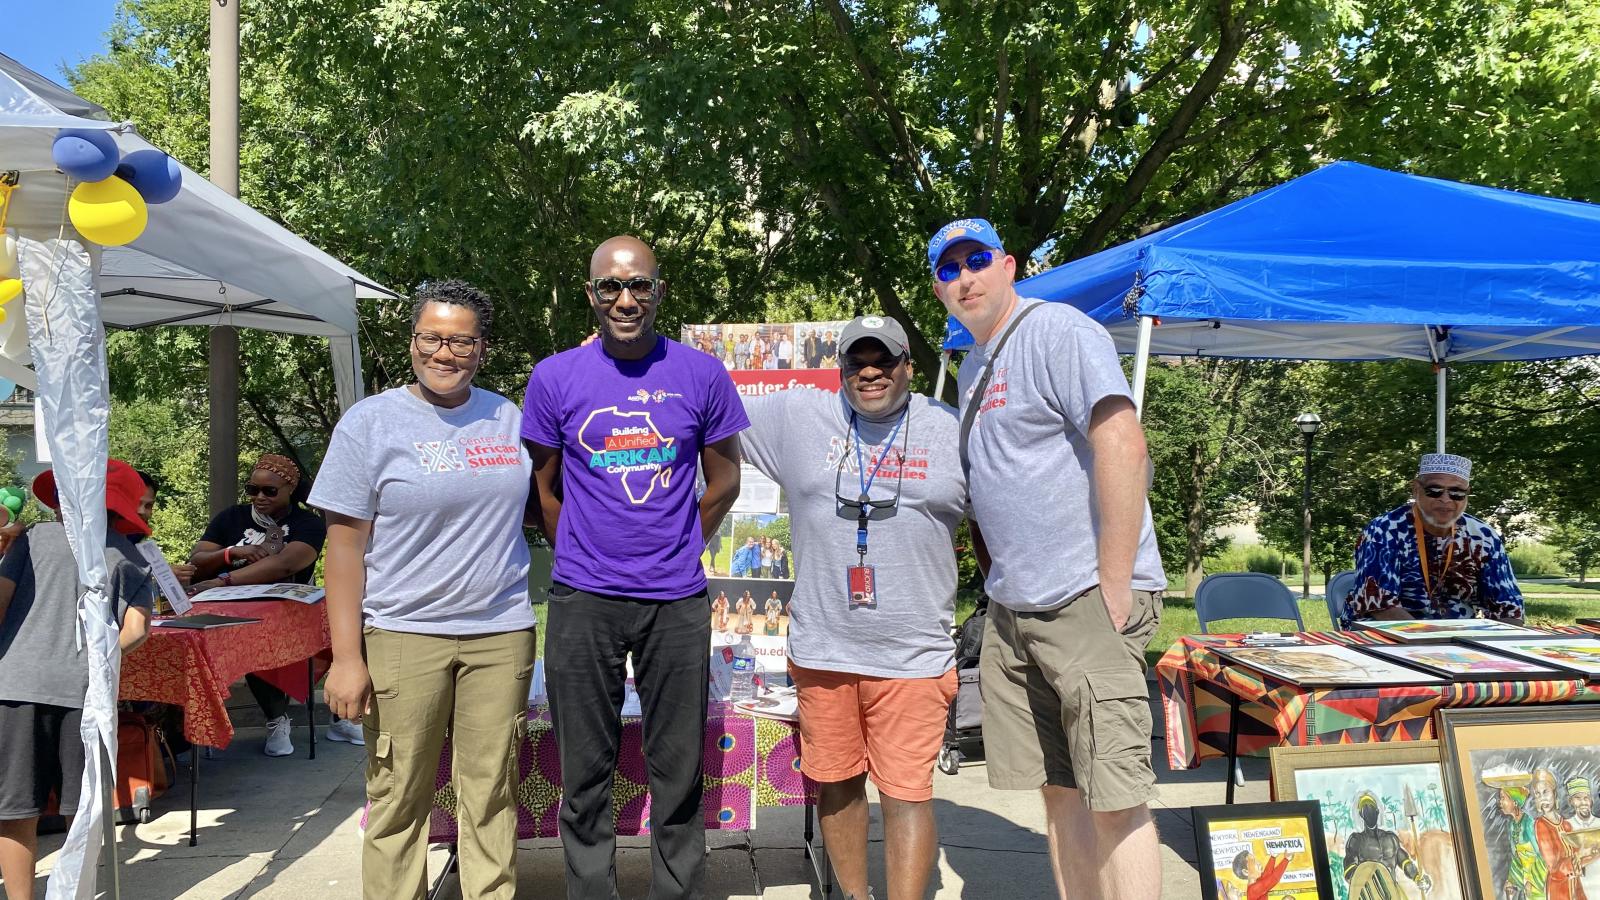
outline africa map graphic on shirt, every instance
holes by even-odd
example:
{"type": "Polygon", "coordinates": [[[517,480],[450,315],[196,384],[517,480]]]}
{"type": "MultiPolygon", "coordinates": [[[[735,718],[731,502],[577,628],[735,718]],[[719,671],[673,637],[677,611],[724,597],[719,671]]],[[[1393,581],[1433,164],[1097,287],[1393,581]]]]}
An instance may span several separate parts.
{"type": "Polygon", "coordinates": [[[647,411],[622,412],[615,405],[592,411],[577,432],[579,444],[590,454],[589,467],[617,475],[630,502],[636,506],[647,502],[659,486],[664,489],[670,484],[673,463],[679,454],[675,439],[662,434],[647,411]]]}

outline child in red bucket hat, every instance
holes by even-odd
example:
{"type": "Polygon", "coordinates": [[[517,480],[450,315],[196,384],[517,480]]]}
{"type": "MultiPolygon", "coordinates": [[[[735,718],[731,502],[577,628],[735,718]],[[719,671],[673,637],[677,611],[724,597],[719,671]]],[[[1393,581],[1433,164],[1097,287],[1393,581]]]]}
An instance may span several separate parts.
{"type": "MultiPolygon", "coordinates": [[[[63,816],[77,812],[84,759],[82,742],[77,738],[88,679],[87,661],[77,643],[78,600],[83,591],[63,523],[40,522],[13,540],[0,561],[0,877],[9,885],[32,884],[38,819],[51,792],[55,790],[63,816]]],[[[149,535],[149,528],[137,511],[145,486],[136,471],[120,460],[108,461],[106,501],[108,517],[104,549],[109,577],[108,592],[120,628],[119,645],[126,653],[146,638],[156,589],[150,573],[128,537],[149,535]]],[[[33,491],[43,505],[59,508],[54,472],[48,470],[35,479],[33,491]]]]}

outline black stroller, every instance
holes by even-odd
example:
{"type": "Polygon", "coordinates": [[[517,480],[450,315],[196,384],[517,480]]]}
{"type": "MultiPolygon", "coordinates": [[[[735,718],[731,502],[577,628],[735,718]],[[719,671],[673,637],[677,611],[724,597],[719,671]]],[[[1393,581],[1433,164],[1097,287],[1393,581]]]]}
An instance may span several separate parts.
{"type": "Polygon", "coordinates": [[[980,683],[980,655],[989,599],[984,595],[979,597],[975,610],[956,630],[956,669],[959,682],[957,695],[950,707],[944,739],[937,761],[938,770],[949,775],[957,774],[961,762],[974,751],[982,752],[982,703],[980,683]]]}

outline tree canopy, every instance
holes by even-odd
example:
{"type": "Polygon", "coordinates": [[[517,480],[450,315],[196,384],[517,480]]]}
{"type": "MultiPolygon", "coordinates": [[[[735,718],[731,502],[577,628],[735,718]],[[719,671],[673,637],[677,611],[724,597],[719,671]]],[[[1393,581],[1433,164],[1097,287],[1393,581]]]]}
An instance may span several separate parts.
{"type": "MultiPolygon", "coordinates": [[[[1049,0],[971,4],[898,0],[532,2],[277,0],[242,7],[242,198],[374,277],[403,290],[429,278],[467,277],[493,294],[501,323],[482,380],[515,398],[532,361],[580,339],[592,326],[580,289],[590,248],[613,233],[636,233],[655,246],[672,289],[661,323],[825,319],[881,310],[907,324],[920,377],[932,381],[945,314],[929,288],[926,239],[957,215],[989,216],[1023,265],[1036,271],[1201,213],[1335,159],[1586,200],[1599,200],[1600,7],[1545,0],[1180,0],[1164,3],[1049,0]]],[[[1169,568],[1197,577],[1218,525],[1258,510],[1274,543],[1298,548],[1299,442],[1287,422],[1299,408],[1317,408],[1330,423],[1316,456],[1319,559],[1343,569],[1359,522],[1399,502],[1407,468],[1431,439],[1431,373],[1406,363],[1358,366],[1207,361],[1157,367],[1146,418],[1157,474],[1152,499],[1169,568]]],[[[1511,529],[1568,520],[1593,507],[1595,487],[1573,477],[1600,438],[1591,365],[1576,363],[1463,367],[1455,372],[1453,445],[1481,456],[1474,506],[1511,529]]],[[[185,0],[124,0],[108,51],[69,73],[72,85],[202,172],[206,159],[206,6],[185,0]]],[[[249,334],[242,347],[248,442],[293,452],[314,468],[338,411],[317,340],[249,334]]],[[[205,342],[193,331],[114,335],[112,381],[120,403],[167,403],[186,422],[202,409],[205,342]]],[[[404,305],[375,302],[361,311],[369,390],[407,379],[404,305]]]]}

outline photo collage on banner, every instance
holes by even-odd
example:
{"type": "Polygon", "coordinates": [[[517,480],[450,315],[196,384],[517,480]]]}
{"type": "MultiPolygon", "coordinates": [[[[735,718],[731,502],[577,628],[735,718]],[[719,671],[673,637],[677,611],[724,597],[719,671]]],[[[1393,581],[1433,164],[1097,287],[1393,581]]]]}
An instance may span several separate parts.
{"type": "MultiPolygon", "coordinates": [[[[710,536],[702,560],[712,604],[713,690],[725,695],[726,670],[732,663],[734,647],[747,635],[751,638],[763,681],[773,685],[787,685],[786,647],[789,604],[796,567],[786,500],[777,484],[746,463],[741,470],[741,488],[732,510],[715,533],[710,536]]],[[[837,391],[839,386],[837,339],[846,321],[784,324],[715,324],[682,326],[681,342],[721,360],[742,396],[758,396],[802,386],[837,391]]]]}

